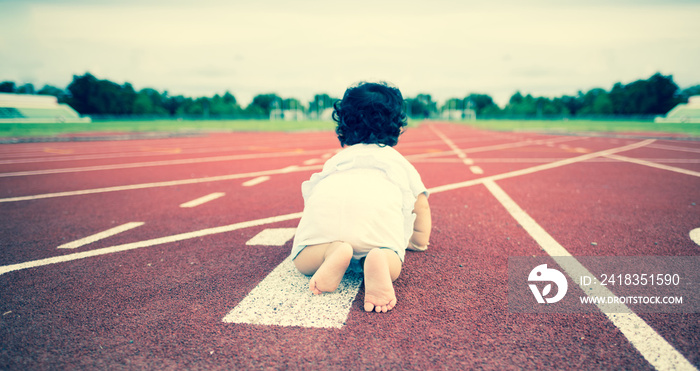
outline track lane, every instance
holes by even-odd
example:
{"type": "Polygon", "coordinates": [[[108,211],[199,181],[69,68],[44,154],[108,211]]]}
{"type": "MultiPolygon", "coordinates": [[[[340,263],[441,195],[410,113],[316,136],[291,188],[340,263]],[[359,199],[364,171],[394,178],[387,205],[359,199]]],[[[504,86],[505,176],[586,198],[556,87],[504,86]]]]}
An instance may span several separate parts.
{"type": "MultiPolygon", "coordinates": [[[[437,365],[461,367],[591,368],[589,367],[647,369],[651,367],[602,315],[528,315],[508,313],[505,303],[505,263],[509,255],[543,254],[530,237],[514,224],[482,185],[473,186],[432,194],[431,199],[435,221],[434,244],[426,254],[409,254],[403,275],[397,284],[400,306],[383,318],[362,312],[360,292],[342,331],[332,332],[309,329],[219,324],[222,317],[288,254],[289,246],[261,248],[246,247],[244,242],[262,229],[255,227],[236,233],[225,233],[102,257],[90,262],[73,262],[0,276],[9,292],[27,292],[11,302],[15,310],[3,317],[15,342],[6,349],[11,353],[23,352],[22,339],[33,339],[35,346],[27,359],[28,364],[102,366],[128,363],[151,368],[174,366],[194,368],[209,367],[293,367],[302,363],[330,367],[341,364],[351,368],[375,366],[427,368],[437,365]],[[54,296],[60,298],[52,306],[35,299],[54,296]],[[339,349],[337,357],[326,352],[328,343],[339,349]]],[[[310,172],[275,177],[233,198],[225,206],[212,202],[199,216],[183,217],[181,223],[221,219],[258,209],[267,216],[286,207],[300,211],[299,185],[310,172]],[[242,202],[244,193],[249,198],[271,197],[273,206],[265,209],[260,201],[242,202]]],[[[697,316],[656,316],[650,319],[665,337],[680,326],[697,324],[697,316]]],[[[562,171],[570,166],[596,166],[602,163],[590,161],[498,182],[521,190],[545,174],[562,171]]],[[[681,337],[671,341],[686,355],[698,346],[698,339],[681,337]]],[[[155,199],[142,210],[154,209],[159,201],[173,200],[172,193],[159,197],[156,191],[130,191],[155,199]]],[[[462,163],[442,168],[467,179],[474,179],[462,163]]],[[[444,185],[437,171],[424,179],[429,187],[444,185]]],[[[177,205],[153,214],[154,221],[166,214],[176,214],[177,205]]],[[[192,186],[191,194],[211,192],[210,187],[192,186]]],[[[552,202],[532,204],[528,211],[551,207],[552,202]]],[[[575,181],[562,175],[558,186],[563,188],[575,181]]],[[[429,172],[433,164],[415,163],[419,170],[429,172]]],[[[20,206],[35,203],[39,211],[46,200],[14,204],[20,206]]],[[[469,137],[457,127],[449,126],[453,132],[469,137]]],[[[274,226],[293,227],[295,223],[288,221],[274,226]]],[[[163,219],[161,228],[168,228],[168,219],[163,219]]],[[[632,164],[619,164],[621,169],[629,169],[632,164]]],[[[122,204],[131,203],[125,192],[122,204]]],[[[552,187],[545,182],[544,189],[551,191],[552,187]]],[[[426,149],[436,147],[433,140],[426,149]]]]}

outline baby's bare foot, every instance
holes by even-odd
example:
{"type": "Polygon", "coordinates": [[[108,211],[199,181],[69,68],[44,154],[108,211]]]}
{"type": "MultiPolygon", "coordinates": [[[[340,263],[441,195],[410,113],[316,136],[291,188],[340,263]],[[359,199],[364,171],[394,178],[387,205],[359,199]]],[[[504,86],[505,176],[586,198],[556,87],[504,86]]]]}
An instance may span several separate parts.
{"type": "Polygon", "coordinates": [[[365,296],[364,305],[364,310],[368,312],[374,311],[379,312],[386,312],[390,310],[395,306],[397,301],[391,278],[388,261],[386,255],[379,249],[375,249],[370,251],[365,260],[364,267],[365,296]]]}
{"type": "Polygon", "coordinates": [[[309,288],[313,293],[318,295],[324,292],[332,292],[336,290],[343,277],[353,255],[353,250],[350,244],[342,242],[334,242],[329,248],[327,255],[324,261],[312,277],[309,284],[309,288]]]}

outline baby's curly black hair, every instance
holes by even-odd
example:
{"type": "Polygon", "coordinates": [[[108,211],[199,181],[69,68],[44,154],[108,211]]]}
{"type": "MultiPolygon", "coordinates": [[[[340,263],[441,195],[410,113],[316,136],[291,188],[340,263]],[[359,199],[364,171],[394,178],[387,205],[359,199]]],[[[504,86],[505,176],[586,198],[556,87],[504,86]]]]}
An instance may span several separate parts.
{"type": "Polygon", "coordinates": [[[404,110],[404,101],[400,90],[383,82],[375,83],[362,82],[347,89],[342,99],[334,103],[333,120],[337,123],[336,132],[341,146],[352,145],[362,143],[395,146],[398,142],[398,138],[407,124],[407,116],[404,110]]]}

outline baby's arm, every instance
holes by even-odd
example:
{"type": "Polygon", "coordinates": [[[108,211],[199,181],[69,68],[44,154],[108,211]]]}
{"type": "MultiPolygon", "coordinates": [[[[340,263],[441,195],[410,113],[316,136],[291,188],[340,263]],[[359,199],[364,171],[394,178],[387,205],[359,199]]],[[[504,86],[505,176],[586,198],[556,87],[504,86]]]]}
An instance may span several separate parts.
{"type": "Polygon", "coordinates": [[[414,230],[409,242],[408,250],[416,251],[425,251],[429,242],[429,239],[432,226],[430,209],[427,197],[424,193],[418,194],[418,196],[414,206],[414,213],[417,215],[414,223],[414,230]]]}

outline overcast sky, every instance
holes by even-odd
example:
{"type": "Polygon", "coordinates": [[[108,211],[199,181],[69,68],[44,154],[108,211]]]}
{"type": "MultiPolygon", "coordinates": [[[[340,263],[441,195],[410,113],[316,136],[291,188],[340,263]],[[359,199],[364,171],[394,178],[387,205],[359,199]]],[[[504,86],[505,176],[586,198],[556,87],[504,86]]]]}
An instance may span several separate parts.
{"type": "Polygon", "coordinates": [[[318,92],[340,97],[347,86],[361,80],[386,80],[399,87],[407,98],[426,92],[439,101],[472,93],[489,94],[502,106],[515,91],[551,97],[599,87],[609,90],[616,81],[627,83],[659,73],[672,76],[681,88],[700,84],[700,0],[669,0],[505,1],[415,0],[397,1],[367,0],[344,1],[236,0],[114,0],[0,0],[0,80],[34,84],[37,89],[47,84],[65,88],[74,76],[89,72],[101,79],[132,83],[137,90],[149,87],[175,95],[208,96],[229,91],[245,106],[255,94],[272,92],[307,102],[318,92]]]}

